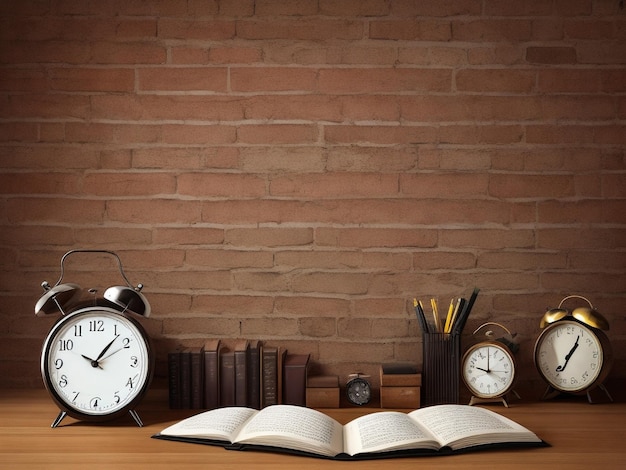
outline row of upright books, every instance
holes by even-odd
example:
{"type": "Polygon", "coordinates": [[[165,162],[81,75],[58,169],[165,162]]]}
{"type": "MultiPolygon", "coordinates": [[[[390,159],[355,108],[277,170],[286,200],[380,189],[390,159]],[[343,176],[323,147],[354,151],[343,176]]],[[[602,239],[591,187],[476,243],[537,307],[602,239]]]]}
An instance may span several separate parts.
{"type": "Polygon", "coordinates": [[[306,406],[306,386],[309,354],[288,354],[284,348],[264,344],[260,341],[239,340],[230,346],[218,339],[210,339],[202,347],[169,352],[168,357],[169,407],[173,409],[212,409],[229,406],[244,406],[257,409],[276,404],[289,404],[306,406]]]}

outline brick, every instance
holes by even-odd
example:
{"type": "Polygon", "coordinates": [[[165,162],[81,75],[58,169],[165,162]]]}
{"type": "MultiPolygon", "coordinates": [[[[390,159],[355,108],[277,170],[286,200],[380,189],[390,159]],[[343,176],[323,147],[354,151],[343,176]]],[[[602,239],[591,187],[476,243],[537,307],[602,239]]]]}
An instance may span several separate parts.
{"type": "Polygon", "coordinates": [[[563,70],[542,70],[538,72],[538,90],[545,92],[596,93],[600,91],[602,75],[600,71],[596,70],[563,70]]]}
{"type": "Polygon", "coordinates": [[[458,90],[465,91],[498,92],[521,93],[527,93],[533,90],[535,85],[536,75],[534,71],[530,70],[492,69],[465,69],[457,72],[456,77],[456,85],[458,90]]]}
{"type": "Polygon", "coordinates": [[[322,228],[317,229],[315,233],[316,244],[321,245],[343,247],[377,248],[402,247],[432,247],[436,245],[437,241],[437,231],[425,229],[423,230],[382,228],[378,229],[372,228],[356,228],[352,229],[348,228],[339,229],[335,228],[322,228]]]}
{"type": "Polygon", "coordinates": [[[158,37],[167,40],[176,39],[214,41],[225,40],[234,38],[236,31],[236,25],[235,21],[229,20],[209,20],[205,19],[199,20],[195,20],[176,18],[160,18],[158,24],[158,37]]]}
{"type": "Polygon", "coordinates": [[[303,246],[310,245],[313,241],[313,230],[310,228],[285,228],[261,227],[259,228],[237,228],[226,230],[225,235],[225,243],[233,246],[258,246],[269,247],[292,246],[303,246]]]}
{"type": "Polygon", "coordinates": [[[241,295],[226,292],[221,295],[210,294],[199,296],[194,296],[192,300],[190,311],[206,314],[233,315],[237,317],[246,316],[260,316],[272,314],[274,302],[271,296],[241,295]]]}
{"type": "Polygon", "coordinates": [[[186,173],[176,176],[177,190],[178,194],[199,198],[227,196],[234,197],[263,197],[266,193],[266,180],[253,175],[239,174],[211,173],[186,173]]]}
{"type": "Polygon", "coordinates": [[[291,282],[291,288],[294,292],[305,293],[317,292],[329,294],[345,294],[355,295],[368,293],[368,274],[350,273],[316,272],[304,273],[295,277],[291,282]]]}
{"type": "Polygon", "coordinates": [[[128,196],[146,196],[162,194],[174,194],[176,191],[176,176],[163,173],[124,173],[120,172],[112,173],[107,173],[99,172],[86,175],[83,180],[83,189],[84,194],[91,194],[101,196],[113,196],[121,194],[128,196]]]}
{"type": "Polygon", "coordinates": [[[314,0],[300,0],[293,2],[286,3],[279,0],[257,0],[255,3],[254,13],[261,16],[303,16],[316,15],[318,12],[318,2],[314,0]]]}
{"type": "Polygon", "coordinates": [[[489,42],[498,41],[527,41],[531,39],[532,35],[532,22],[528,19],[497,19],[490,18],[483,20],[456,20],[452,22],[452,40],[461,41],[485,41],[489,42]]]}
{"type": "Polygon", "coordinates": [[[548,64],[573,64],[577,62],[576,50],[572,47],[528,47],[526,51],[526,60],[531,63],[548,64]]]}
{"type": "Polygon", "coordinates": [[[306,18],[288,19],[277,18],[272,20],[257,19],[253,20],[242,20],[237,23],[237,37],[242,39],[255,40],[266,39],[315,40],[330,39],[353,40],[362,38],[364,30],[364,24],[360,21],[345,19],[306,18]]]}
{"type": "Polygon", "coordinates": [[[323,171],[325,162],[325,158],[323,150],[318,147],[313,147],[306,145],[301,145],[296,147],[282,147],[278,146],[260,147],[246,147],[241,150],[240,159],[240,166],[243,171],[257,173],[288,172],[314,172],[323,171]]]}
{"type": "Polygon", "coordinates": [[[509,248],[524,248],[529,249],[533,247],[535,243],[535,236],[533,231],[528,229],[516,230],[476,229],[466,228],[468,229],[445,230],[441,231],[439,241],[440,245],[445,247],[466,249],[471,247],[500,249],[509,248]]]}
{"type": "Polygon", "coordinates": [[[159,91],[163,90],[172,91],[187,91],[200,90],[204,92],[208,91],[223,92],[227,91],[227,69],[220,67],[203,67],[199,68],[181,67],[159,67],[155,68],[143,68],[138,70],[138,86],[140,90],[147,91],[159,91]]]}
{"type": "Polygon", "coordinates": [[[151,169],[155,168],[160,169],[178,169],[182,170],[197,169],[231,169],[237,167],[238,157],[238,150],[234,148],[222,147],[199,147],[188,146],[184,147],[164,147],[142,148],[134,149],[132,153],[132,163],[134,168],[151,169]]]}
{"type": "Polygon", "coordinates": [[[359,197],[379,197],[392,196],[398,194],[398,185],[397,176],[389,174],[385,175],[366,173],[328,173],[324,174],[292,175],[270,180],[269,194],[275,196],[284,196],[314,198],[359,197]]]}
{"type": "Polygon", "coordinates": [[[370,22],[369,37],[373,39],[407,40],[418,41],[447,41],[451,40],[452,34],[451,26],[449,21],[424,19],[404,19],[386,20],[374,20],[370,22]]]}
{"type": "Polygon", "coordinates": [[[312,317],[306,318],[299,318],[299,333],[305,337],[313,337],[317,338],[332,337],[336,335],[337,331],[336,321],[335,318],[326,318],[312,317]]]}
{"type": "Polygon", "coordinates": [[[112,221],[131,223],[147,223],[151,224],[168,223],[194,223],[200,220],[202,207],[201,203],[181,200],[151,198],[153,199],[127,200],[116,199],[108,201],[106,210],[108,219],[112,221]]]}
{"type": "Polygon", "coordinates": [[[329,149],[326,161],[326,168],[330,171],[362,171],[366,172],[373,171],[383,172],[406,171],[415,167],[417,156],[417,150],[411,147],[407,148],[386,148],[384,153],[377,147],[349,146],[347,147],[333,147],[329,149]]]}
{"type": "Polygon", "coordinates": [[[363,260],[362,254],[351,252],[324,251],[320,250],[310,251],[296,251],[290,250],[275,253],[275,266],[280,269],[290,268],[326,270],[327,269],[344,269],[349,268],[354,269],[362,266],[363,260]]]}
{"type": "Polygon", "coordinates": [[[131,69],[115,69],[111,68],[107,69],[67,68],[57,68],[49,71],[50,86],[52,90],[68,91],[113,92],[129,92],[134,90],[134,71],[131,69]]]}
{"type": "Polygon", "coordinates": [[[276,298],[274,310],[282,315],[304,317],[315,316],[315,318],[328,317],[335,319],[335,317],[349,314],[350,310],[350,302],[344,299],[315,296],[315,297],[300,296],[296,297],[292,296],[277,296],[276,298]]]}
{"type": "Polygon", "coordinates": [[[258,67],[251,68],[247,67],[241,68],[233,68],[230,72],[230,87],[234,92],[285,91],[312,91],[316,89],[317,73],[314,69],[310,69],[306,68],[258,67]]]}
{"type": "Polygon", "coordinates": [[[297,120],[303,119],[303,110],[306,110],[306,120],[340,121],[345,114],[344,104],[338,98],[318,95],[258,95],[245,100],[242,104],[245,108],[245,118],[250,119],[297,120]]]}
{"type": "Polygon", "coordinates": [[[71,173],[59,172],[53,174],[47,173],[13,173],[3,172],[0,176],[0,194],[74,194],[79,192],[81,188],[81,182],[79,176],[71,173]]]}
{"type": "Polygon", "coordinates": [[[95,64],[148,64],[152,65],[165,63],[167,53],[165,48],[152,42],[121,43],[115,42],[94,42],[90,48],[90,58],[85,62],[95,64]]]}
{"type": "Polygon", "coordinates": [[[237,135],[237,130],[234,126],[224,125],[205,125],[199,124],[195,125],[175,124],[168,124],[156,129],[156,131],[161,130],[161,142],[168,144],[183,145],[210,145],[231,144],[235,142],[237,135]]]}
{"type": "Polygon", "coordinates": [[[393,69],[368,69],[366,74],[363,69],[330,69],[326,68],[319,71],[319,91],[326,93],[364,93],[414,91],[446,92],[451,90],[452,82],[452,76],[450,71],[445,69],[403,69],[399,68],[393,69]]]}
{"type": "Polygon", "coordinates": [[[316,125],[300,124],[271,124],[265,125],[261,124],[257,125],[253,124],[237,127],[237,142],[248,144],[310,144],[318,141],[319,131],[316,125]]]}
{"type": "Polygon", "coordinates": [[[65,223],[75,223],[79,221],[82,223],[103,223],[106,202],[101,200],[78,199],[54,197],[48,197],[46,198],[11,198],[6,205],[6,210],[7,218],[10,223],[56,222],[65,223]]]}
{"type": "Polygon", "coordinates": [[[575,195],[573,178],[568,175],[542,175],[496,174],[489,177],[489,194],[499,198],[537,198],[546,199],[570,197],[575,195]]]}
{"type": "Polygon", "coordinates": [[[199,250],[191,255],[190,253],[185,262],[186,266],[193,267],[206,267],[214,269],[231,269],[244,268],[248,269],[263,268],[271,268],[273,265],[273,259],[272,254],[268,252],[245,250],[210,250],[199,250]]]}

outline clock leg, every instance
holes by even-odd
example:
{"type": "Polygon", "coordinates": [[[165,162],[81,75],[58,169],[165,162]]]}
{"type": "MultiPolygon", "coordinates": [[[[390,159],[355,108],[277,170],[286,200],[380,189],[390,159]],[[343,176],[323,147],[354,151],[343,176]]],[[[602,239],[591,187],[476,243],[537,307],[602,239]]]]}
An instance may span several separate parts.
{"type": "Polygon", "coordinates": [[[139,416],[135,410],[129,410],[129,413],[133,419],[139,427],[143,427],[143,423],[139,416]]]}
{"type": "Polygon", "coordinates": [[[61,411],[51,425],[52,428],[54,428],[58,426],[67,414],[65,411],[61,411]]]}
{"type": "MultiPolygon", "coordinates": [[[[613,402],[613,399],[608,390],[604,385],[605,384],[599,384],[598,388],[603,391],[610,402],[613,402]]],[[[591,394],[591,390],[590,390],[586,392],[587,398],[587,399],[590,404],[597,403],[597,401],[594,401],[591,394]]]]}

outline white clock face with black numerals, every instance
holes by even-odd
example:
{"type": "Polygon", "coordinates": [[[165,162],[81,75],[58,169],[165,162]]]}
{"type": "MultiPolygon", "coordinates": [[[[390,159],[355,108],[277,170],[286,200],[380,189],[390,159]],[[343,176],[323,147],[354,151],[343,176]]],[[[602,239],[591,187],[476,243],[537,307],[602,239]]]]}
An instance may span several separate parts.
{"type": "Polygon", "coordinates": [[[538,370],[545,380],[556,390],[567,392],[578,392],[589,388],[595,384],[599,377],[604,365],[604,349],[597,334],[585,325],[576,321],[562,320],[551,324],[544,330],[538,339],[535,348],[535,362],[538,370]]]}
{"type": "Polygon", "coordinates": [[[494,342],[495,343],[479,343],[467,350],[462,362],[462,377],[468,388],[474,396],[482,398],[491,398],[503,396],[511,389],[515,376],[515,365],[513,357],[507,348],[494,342]]]}
{"type": "Polygon", "coordinates": [[[146,334],[138,323],[108,307],[88,307],[64,316],[53,328],[44,342],[41,363],[42,374],[46,387],[60,407],[67,410],[70,415],[81,418],[103,418],[116,416],[130,409],[146,391],[151,378],[152,367],[150,346],[146,334]]]}

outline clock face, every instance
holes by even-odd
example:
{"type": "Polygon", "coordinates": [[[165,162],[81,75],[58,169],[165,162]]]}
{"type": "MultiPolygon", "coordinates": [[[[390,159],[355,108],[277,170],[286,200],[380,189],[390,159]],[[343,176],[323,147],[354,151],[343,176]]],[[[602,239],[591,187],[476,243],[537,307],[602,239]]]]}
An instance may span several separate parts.
{"type": "Polygon", "coordinates": [[[535,346],[535,362],[538,370],[545,380],[556,390],[573,393],[588,389],[598,380],[603,367],[604,357],[603,348],[598,336],[589,328],[577,321],[560,321],[549,325],[539,337],[535,346]]]}
{"type": "Polygon", "coordinates": [[[147,389],[152,375],[152,365],[147,337],[139,324],[107,307],[91,307],[79,310],[64,317],[55,325],[44,342],[41,364],[45,385],[59,406],[73,416],[80,418],[103,419],[116,416],[130,409],[141,397],[147,389]]]}
{"type": "Polygon", "coordinates": [[[470,348],[464,356],[462,364],[462,375],[465,383],[474,396],[482,398],[489,398],[498,397],[506,394],[510,389],[514,381],[515,367],[513,358],[508,349],[497,343],[479,343],[470,348]]]}
{"type": "Polygon", "coordinates": [[[358,405],[364,405],[370,402],[371,396],[371,388],[369,384],[366,380],[357,377],[349,381],[346,387],[347,395],[348,400],[352,403],[358,405]]]}

